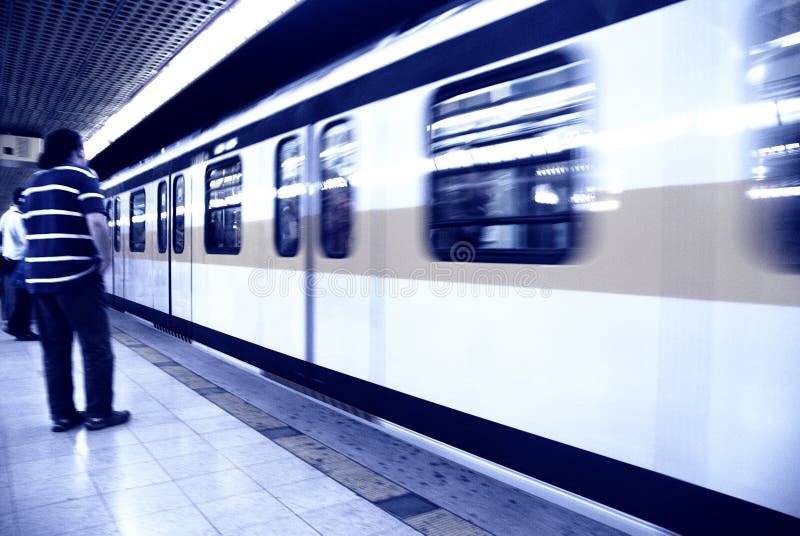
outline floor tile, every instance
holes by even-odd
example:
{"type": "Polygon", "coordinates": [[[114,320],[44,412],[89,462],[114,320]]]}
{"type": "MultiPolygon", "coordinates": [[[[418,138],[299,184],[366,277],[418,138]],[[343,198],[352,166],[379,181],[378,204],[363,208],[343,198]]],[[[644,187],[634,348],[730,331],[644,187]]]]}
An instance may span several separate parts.
{"type": "Polygon", "coordinates": [[[137,418],[142,417],[147,414],[157,414],[169,411],[159,402],[151,397],[148,396],[144,398],[115,397],[115,408],[120,409],[127,409],[133,413],[137,418]]]}
{"type": "Polygon", "coordinates": [[[35,424],[28,425],[24,428],[18,428],[16,429],[6,428],[5,443],[7,447],[24,447],[28,445],[48,441],[57,444],[69,444],[71,441],[71,437],[78,429],[57,435],[50,431],[51,422],[48,417],[43,417],[35,424]]]}
{"type": "Polygon", "coordinates": [[[17,512],[17,522],[21,533],[27,535],[52,535],[70,532],[78,532],[85,533],[85,529],[111,524],[113,520],[100,496],[92,496],[84,498],[54,504],[17,512]]]}
{"type": "Polygon", "coordinates": [[[411,527],[401,522],[401,526],[391,529],[384,531],[380,531],[369,536],[418,536],[422,534],[411,527]]]}
{"type": "Polygon", "coordinates": [[[14,516],[11,514],[0,514],[0,534],[7,536],[16,536],[20,533],[17,530],[14,520],[14,516]]]}
{"type": "Polygon", "coordinates": [[[218,450],[239,467],[244,467],[254,465],[265,462],[288,458],[297,459],[294,455],[270,441],[264,441],[257,444],[257,446],[251,445],[242,445],[231,447],[222,448],[218,450]]]}
{"type": "Polygon", "coordinates": [[[218,449],[236,446],[263,443],[269,441],[255,430],[248,428],[238,428],[236,429],[202,434],[203,437],[218,449]]]}
{"type": "Polygon", "coordinates": [[[12,500],[12,495],[11,488],[7,486],[0,486],[0,516],[4,516],[12,513],[14,506],[12,500]]]}
{"type": "Polygon", "coordinates": [[[97,495],[98,491],[87,473],[66,476],[36,481],[27,481],[15,484],[13,488],[14,503],[17,510],[23,510],[75,499],[97,495]]]}
{"type": "Polygon", "coordinates": [[[183,420],[198,419],[224,416],[229,418],[229,414],[217,406],[210,403],[204,398],[202,398],[202,404],[173,409],[172,411],[179,419],[183,420]]]}
{"type": "Polygon", "coordinates": [[[191,504],[188,498],[174,482],[166,482],[158,484],[104,494],[104,499],[112,515],[117,521],[127,518],[144,516],[150,514],[187,506],[191,504]]]}
{"type": "Polygon", "coordinates": [[[300,514],[308,511],[354,500],[358,497],[351,491],[326,476],[320,478],[305,480],[268,489],[268,491],[293,511],[300,514]]]}
{"type": "Polygon", "coordinates": [[[272,523],[283,517],[293,517],[293,513],[273,497],[264,491],[241,495],[196,505],[198,508],[214,526],[220,532],[226,534],[235,534],[248,527],[255,525],[272,523]]]}
{"type": "Polygon", "coordinates": [[[137,443],[129,445],[122,445],[88,450],[84,452],[79,451],[86,461],[86,466],[90,472],[97,472],[109,467],[116,467],[144,462],[154,462],[155,460],[148,450],[141,443],[137,443]]]}
{"type": "Polygon", "coordinates": [[[294,457],[290,457],[243,467],[241,469],[268,491],[284,485],[311,479],[318,479],[323,475],[317,470],[301,460],[294,457]]]}
{"type": "Polygon", "coordinates": [[[155,462],[141,462],[139,463],[113,467],[98,470],[92,469],[90,473],[98,489],[102,493],[106,493],[128,489],[142,487],[168,481],[171,479],[164,470],[155,462]]]}
{"type": "Polygon", "coordinates": [[[203,452],[211,452],[215,451],[214,447],[199,435],[193,434],[193,435],[161,440],[156,440],[144,443],[144,445],[153,456],[158,459],[164,459],[203,452]]]}
{"type": "Polygon", "coordinates": [[[166,458],[159,458],[159,463],[173,479],[182,479],[236,468],[234,464],[223,455],[217,451],[210,451],[208,452],[197,452],[182,456],[166,458]]]}
{"type": "Polygon", "coordinates": [[[176,483],[195,504],[199,504],[251,493],[264,490],[251,478],[239,469],[230,469],[228,470],[177,480],[176,483]]]}
{"type": "Polygon", "coordinates": [[[156,425],[173,424],[181,423],[181,420],[163,406],[159,405],[158,409],[152,410],[147,410],[143,411],[138,407],[135,408],[135,418],[130,421],[128,428],[134,431],[139,431],[156,425]]]}
{"type": "Polygon", "coordinates": [[[109,523],[106,524],[88,528],[82,528],[77,530],[64,533],[59,536],[119,536],[120,534],[116,523],[109,523]]]}
{"type": "Polygon", "coordinates": [[[159,512],[150,515],[123,519],[117,522],[119,533],[126,536],[176,536],[180,535],[203,536],[210,536],[220,534],[193,505],[181,508],[159,512]]]}
{"type": "Polygon", "coordinates": [[[57,456],[62,456],[67,452],[71,451],[72,447],[72,443],[55,442],[51,440],[44,440],[27,445],[17,446],[6,448],[8,464],[28,462],[37,460],[50,459],[57,456]]]}
{"type": "Polygon", "coordinates": [[[195,418],[185,419],[184,422],[197,433],[203,434],[238,428],[247,427],[243,423],[234,417],[227,414],[223,415],[204,418],[195,418]]]}
{"type": "Polygon", "coordinates": [[[77,450],[82,451],[127,445],[138,444],[139,440],[131,431],[127,425],[121,425],[94,431],[89,431],[85,429],[81,429],[74,439],[77,450]]]}
{"type": "Polygon", "coordinates": [[[367,535],[383,533],[391,530],[398,531],[406,529],[410,530],[409,534],[415,534],[415,531],[397,519],[391,516],[367,501],[361,498],[354,500],[305,512],[301,514],[304,520],[325,536],[349,536],[354,534],[367,535]]]}
{"type": "Polygon", "coordinates": [[[278,518],[266,523],[258,523],[227,532],[223,532],[223,536],[318,536],[321,534],[302,519],[296,516],[278,518]]]}
{"type": "Polygon", "coordinates": [[[156,398],[168,409],[173,412],[188,407],[194,407],[201,405],[205,402],[205,398],[199,394],[195,393],[179,382],[176,382],[176,387],[169,393],[153,393],[156,398]]]}
{"type": "Polygon", "coordinates": [[[174,422],[135,427],[130,428],[140,441],[145,442],[155,441],[197,435],[193,430],[183,423],[176,419],[174,422]]]}
{"type": "Polygon", "coordinates": [[[85,472],[86,468],[83,458],[77,452],[73,452],[67,455],[57,456],[47,459],[42,459],[19,463],[13,463],[9,465],[12,478],[12,483],[17,484],[40,480],[48,480],[53,478],[64,477],[85,472]]]}

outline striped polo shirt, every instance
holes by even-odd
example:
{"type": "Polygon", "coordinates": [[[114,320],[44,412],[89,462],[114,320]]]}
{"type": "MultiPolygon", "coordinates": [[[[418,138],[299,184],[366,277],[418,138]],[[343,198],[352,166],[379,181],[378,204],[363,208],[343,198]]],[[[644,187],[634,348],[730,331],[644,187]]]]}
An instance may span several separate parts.
{"type": "Polygon", "coordinates": [[[85,216],[90,213],[104,213],[104,196],[100,191],[98,176],[93,170],[75,165],[64,165],[40,171],[31,176],[24,191],[23,215],[27,231],[26,282],[31,294],[63,292],[78,280],[96,270],[99,262],[99,256],[88,227],[85,216]]]}

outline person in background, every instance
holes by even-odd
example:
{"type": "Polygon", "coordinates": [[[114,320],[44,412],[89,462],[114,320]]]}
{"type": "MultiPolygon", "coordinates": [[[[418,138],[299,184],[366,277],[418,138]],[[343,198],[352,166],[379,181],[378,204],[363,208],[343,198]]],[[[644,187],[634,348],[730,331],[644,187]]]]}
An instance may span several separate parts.
{"type": "Polygon", "coordinates": [[[87,429],[96,430],[125,423],[130,419],[130,411],[113,411],[113,372],[114,358],[111,347],[109,322],[105,306],[105,292],[102,275],[111,262],[111,241],[97,175],[88,165],[80,135],[73,130],[59,129],[47,135],[39,164],[44,169],[31,176],[26,185],[24,211],[28,242],[26,262],[26,283],[33,297],[41,339],[49,407],[53,423],[51,431],[62,432],[84,423],[87,429]],[[85,413],[76,411],[73,398],[72,357],[73,332],[77,332],[82,352],[86,401],[85,413]]]}
{"type": "Polygon", "coordinates": [[[24,262],[26,251],[26,234],[20,209],[23,201],[23,188],[17,188],[13,191],[12,204],[6,213],[0,219],[4,248],[4,292],[7,304],[6,314],[8,319],[7,332],[20,341],[32,341],[39,340],[38,336],[31,331],[31,297],[24,285],[24,262]]]}
{"type": "Polygon", "coordinates": [[[3,255],[2,239],[3,239],[2,233],[3,223],[2,217],[0,217],[0,301],[0,317],[2,317],[2,329],[4,332],[8,332],[8,319],[11,314],[7,310],[8,301],[5,292],[5,282],[7,275],[7,268],[5,258],[3,255]]]}

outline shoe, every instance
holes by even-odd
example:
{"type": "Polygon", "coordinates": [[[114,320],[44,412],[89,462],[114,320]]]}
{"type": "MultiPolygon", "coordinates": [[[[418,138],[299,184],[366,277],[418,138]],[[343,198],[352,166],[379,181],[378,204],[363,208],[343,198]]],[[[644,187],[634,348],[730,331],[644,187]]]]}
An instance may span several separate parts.
{"type": "Polygon", "coordinates": [[[36,334],[32,332],[31,332],[23,334],[17,335],[16,336],[16,340],[19,341],[39,341],[40,337],[36,334]]]}
{"type": "Polygon", "coordinates": [[[122,424],[128,421],[131,415],[129,411],[125,410],[121,411],[113,411],[108,415],[104,417],[91,417],[86,419],[85,426],[88,430],[99,430],[105,428],[122,424]]]}
{"type": "Polygon", "coordinates": [[[64,432],[69,430],[81,424],[85,421],[85,414],[82,412],[78,412],[71,417],[67,418],[55,419],[51,428],[51,431],[56,432],[64,432]]]}

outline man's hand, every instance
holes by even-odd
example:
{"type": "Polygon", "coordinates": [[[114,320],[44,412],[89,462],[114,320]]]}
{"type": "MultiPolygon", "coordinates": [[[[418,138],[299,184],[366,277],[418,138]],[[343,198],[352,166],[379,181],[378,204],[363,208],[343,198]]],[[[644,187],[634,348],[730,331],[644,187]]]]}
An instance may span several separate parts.
{"type": "Polygon", "coordinates": [[[99,270],[101,274],[110,266],[112,257],[111,246],[111,240],[107,222],[107,217],[101,213],[90,213],[85,216],[89,230],[100,258],[100,263],[99,270]]]}

